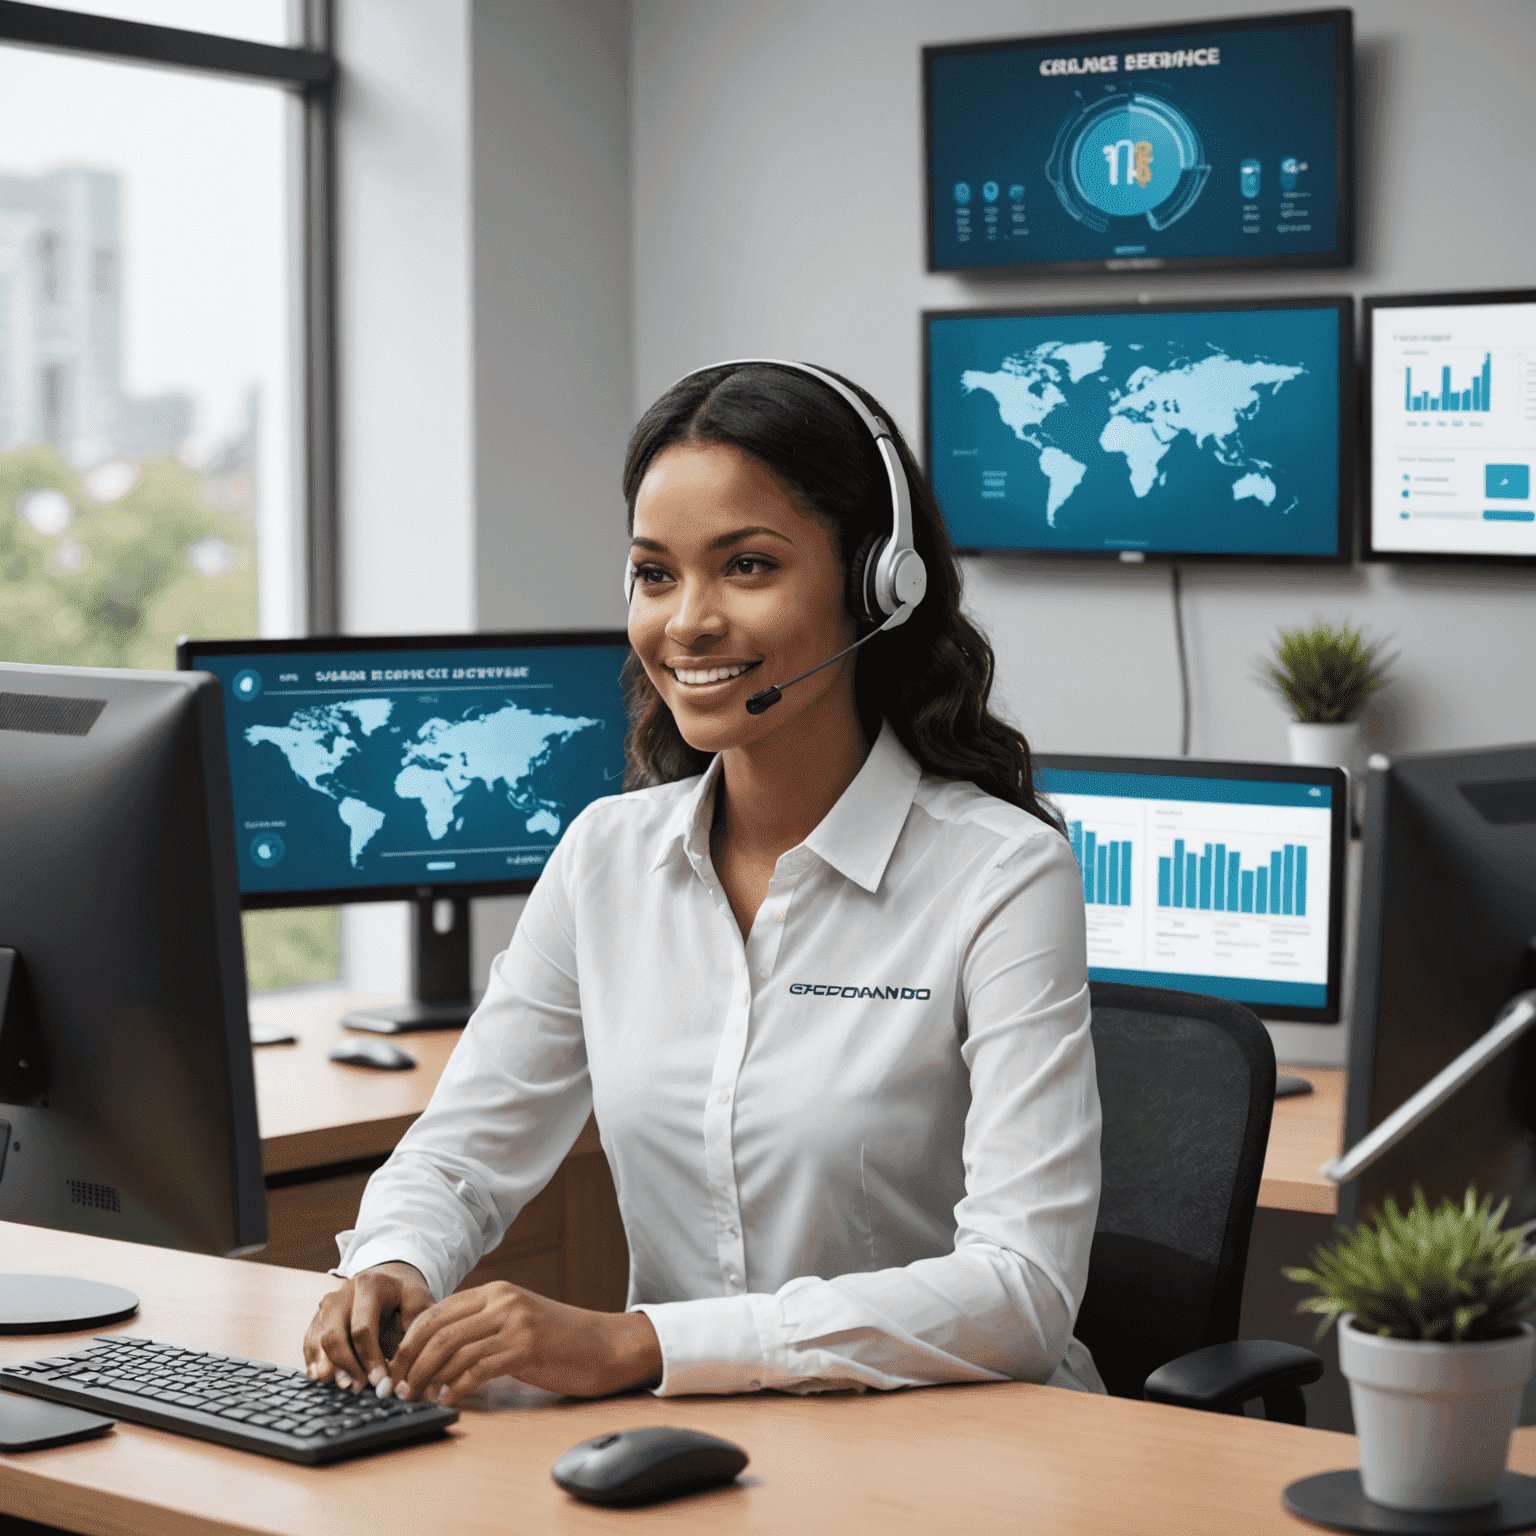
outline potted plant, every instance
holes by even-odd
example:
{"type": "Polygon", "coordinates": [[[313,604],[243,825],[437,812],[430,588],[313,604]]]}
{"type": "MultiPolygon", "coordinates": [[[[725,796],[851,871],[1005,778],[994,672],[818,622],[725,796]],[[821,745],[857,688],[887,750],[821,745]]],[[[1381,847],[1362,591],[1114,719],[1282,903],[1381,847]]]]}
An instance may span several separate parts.
{"type": "Polygon", "coordinates": [[[1501,1231],[1507,1200],[1495,1211],[1470,1188],[1460,1206],[1447,1199],[1432,1213],[1417,1186],[1411,1208],[1403,1214],[1389,1197],[1373,1225],[1362,1222],[1313,1251],[1310,1268],[1285,1268],[1285,1277],[1316,1288],[1295,1310],[1322,1314],[1318,1338],[1337,1320],[1340,1367],[1349,1384],[1360,1453],[1362,1490],[1369,1500],[1395,1509],[1425,1511],[1468,1509],[1496,1503],[1524,1387],[1536,1366],[1536,1330],[1526,1319],[1536,1305],[1536,1253],[1524,1241],[1535,1222],[1501,1231]]]}
{"type": "Polygon", "coordinates": [[[1281,695],[1296,716],[1290,727],[1290,753],[1294,763],[1355,768],[1358,745],[1358,718],[1370,696],[1386,682],[1387,661],[1377,661],[1378,645],[1366,642],[1359,631],[1345,623],[1335,627],[1319,622],[1308,628],[1280,631],[1273,658],[1262,663],[1262,678],[1281,695]]]}

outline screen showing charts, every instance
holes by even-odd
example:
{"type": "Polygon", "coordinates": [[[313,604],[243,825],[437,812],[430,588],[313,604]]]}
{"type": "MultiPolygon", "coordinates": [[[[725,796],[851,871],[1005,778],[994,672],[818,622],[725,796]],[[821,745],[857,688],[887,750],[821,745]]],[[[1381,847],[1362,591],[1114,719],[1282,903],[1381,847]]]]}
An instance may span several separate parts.
{"type": "Polygon", "coordinates": [[[930,268],[940,270],[1016,265],[1103,270],[1191,266],[1346,264],[1351,258],[1349,106],[1352,52],[1350,12],[1334,10],[1273,17],[933,47],[924,50],[930,268]]]}
{"type": "Polygon", "coordinates": [[[1147,554],[1334,561],[1350,553],[1350,436],[1346,421],[1353,304],[1342,298],[1224,306],[1147,306],[1067,311],[933,311],[925,315],[927,463],[954,543],[961,549],[1070,554],[1147,554]]]}
{"type": "Polygon", "coordinates": [[[1515,295],[1451,295],[1412,300],[1374,299],[1366,305],[1366,329],[1370,383],[1370,450],[1367,557],[1385,559],[1446,557],[1536,560],[1536,500],[1531,479],[1536,462],[1536,292],[1515,295]]]}
{"type": "Polygon", "coordinates": [[[1117,772],[1044,766],[1038,779],[1062,817],[1081,872],[1086,909],[1089,970],[1091,979],[1160,986],[1227,997],[1261,1010],[1325,1010],[1329,1001],[1334,804],[1332,785],[1271,779],[1201,777],[1151,772],[1117,772]]]}
{"type": "Polygon", "coordinates": [[[391,648],[283,649],[191,646],[184,663],[218,675],[223,687],[242,896],[355,892],[379,888],[500,884],[530,881],[542,870],[565,827],[592,799],[621,792],[626,725],[619,680],[628,645],[610,638],[609,643],[480,647],[391,642],[391,648]]]}

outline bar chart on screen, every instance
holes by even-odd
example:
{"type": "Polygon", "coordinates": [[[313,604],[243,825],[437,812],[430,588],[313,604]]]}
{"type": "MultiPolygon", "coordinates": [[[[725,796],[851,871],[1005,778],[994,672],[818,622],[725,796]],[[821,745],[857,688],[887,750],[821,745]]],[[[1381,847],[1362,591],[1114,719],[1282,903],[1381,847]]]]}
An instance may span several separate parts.
{"type": "Polygon", "coordinates": [[[1086,946],[1090,977],[1213,992],[1262,1005],[1321,1006],[1328,980],[1331,802],[1327,788],[1313,784],[1054,771],[1047,786],[1074,855],[1084,900],[1086,946]]]}

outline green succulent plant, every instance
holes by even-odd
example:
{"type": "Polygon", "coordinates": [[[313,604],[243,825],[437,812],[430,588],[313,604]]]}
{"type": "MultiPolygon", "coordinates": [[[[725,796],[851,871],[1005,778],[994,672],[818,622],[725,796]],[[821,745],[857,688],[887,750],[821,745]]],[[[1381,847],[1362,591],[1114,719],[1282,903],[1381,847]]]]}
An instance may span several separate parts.
{"type": "Polygon", "coordinates": [[[1317,1340],[1341,1314],[1355,1313],[1355,1326],[1363,1331],[1401,1339],[1466,1344],[1509,1335],[1536,1307],[1536,1253],[1524,1240],[1536,1221],[1505,1231],[1499,1226],[1510,1204],[1507,1199],[1492,1211],[1490,1195],[1479,1200],[1470,1187],[1460,1207],[1447,1198],[1432,1212],[1420,1187],[1415,1186],[1413,1204],[1404,1214],[1390,1197],[1372,1226],[1363,1221],[1312,1252],[1311,1268],[1287,1267],[1281,1272],[1290,1280],[1315,1287],[1317,1293],[1298,1302],[1296,1311],[1322,1314],[1317,1340]]]}
{"type": "Polygon", "coordinates": [[[1301,723],[1346,723],[1357,719],[1370,696],[1387,681],[1388,660],[1377,662],[1378,645],[1366,642],[1359,631],[1344,623],[1336,627],[1320,623],[1312,627],[1280,631],[1273,658],[1261,664],[1261,677],[1283,697],[1301,723]]]}

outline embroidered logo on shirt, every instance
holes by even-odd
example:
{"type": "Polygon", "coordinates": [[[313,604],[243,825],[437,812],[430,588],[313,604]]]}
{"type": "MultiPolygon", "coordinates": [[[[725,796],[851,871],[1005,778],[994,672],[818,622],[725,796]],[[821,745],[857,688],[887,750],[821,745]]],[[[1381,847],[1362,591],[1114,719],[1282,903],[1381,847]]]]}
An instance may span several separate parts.
{"type": "Polygon", "coordinates": [[[843,986],[835,984],[818,984],[796,983],[788,987],[791,995],[809,995],[821,997],[864,998],[879,1000],[928,1000],[932,994],[928,988],[893,987],[843,986]]]}

